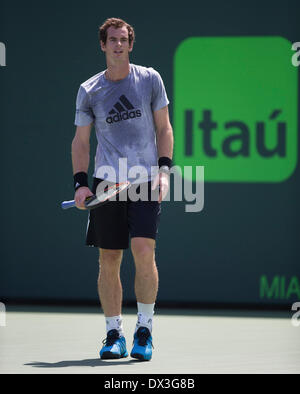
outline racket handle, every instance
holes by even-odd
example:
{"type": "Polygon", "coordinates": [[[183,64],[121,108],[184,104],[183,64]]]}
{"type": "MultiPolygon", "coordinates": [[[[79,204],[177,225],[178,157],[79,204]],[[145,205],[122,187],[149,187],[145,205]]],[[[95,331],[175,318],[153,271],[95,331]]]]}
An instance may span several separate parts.
{"type": "Polygon", "coordinates": [[[67,209],[75,207],[75,200],[70,200],[72,201],[65,201],[61,203],[61,205],[62,209],[66,210],[67,209]]]}

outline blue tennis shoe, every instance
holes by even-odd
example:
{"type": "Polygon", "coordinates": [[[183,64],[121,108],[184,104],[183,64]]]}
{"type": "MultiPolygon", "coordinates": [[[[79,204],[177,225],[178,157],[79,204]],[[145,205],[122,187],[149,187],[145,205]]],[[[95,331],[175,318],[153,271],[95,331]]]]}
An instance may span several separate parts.
{"type": "Polygon", "coordinates": [[[152,337],[150,332],[148,328],[144,327],[140,327],[134,335],[134,336],[133,348],[131,352],[131,357],[134,358],[138,359],[142,361],[150,361],[152,357],[152,337]]]}
{"type": "Polygon", "coordinates": [[[111,330],[107,333],[107,337],[103,342],[103,346],[100,352],[100,358],[103,359],[117,359],[124,358],[128,356],[128,353],[126,349],[126,342],[125,337],[119,335],[119,334],[118,330],[115,329],[111,330]]]}

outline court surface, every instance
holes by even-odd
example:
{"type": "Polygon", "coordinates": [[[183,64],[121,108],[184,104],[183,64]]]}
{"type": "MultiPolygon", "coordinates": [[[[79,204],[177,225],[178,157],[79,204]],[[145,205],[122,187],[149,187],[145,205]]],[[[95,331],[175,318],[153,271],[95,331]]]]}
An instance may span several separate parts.
{"type": "MultiPolygon", "coordinates": [[[[155,316],[153,332],[154,348],[153,359],[149,362],[135,361],[129,357],[121,360],[100,360],[98,353],[105,335],[105,323],[100,308],[76,308],[40,307],[14,307],[6,311],[6,327],[0,327],[0,373],[44,374],[149,374],[258,373],[300,373],[300,327],[293,326],[291,322],[292,312],[252,312],[195,310],[191,311],[158,311],[155,316]]],[[[129,353],[131,350],[133,332],[136,322],[136,313],[134,309],[127,309],[123,315],[123,322],[129,353]]]]}

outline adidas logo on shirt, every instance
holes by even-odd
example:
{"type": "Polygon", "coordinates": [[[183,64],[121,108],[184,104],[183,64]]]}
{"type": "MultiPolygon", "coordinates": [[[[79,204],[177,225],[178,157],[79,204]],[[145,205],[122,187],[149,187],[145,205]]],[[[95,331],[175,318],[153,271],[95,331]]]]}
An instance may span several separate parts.
{"type": "Polygon", "coordinates": [[[140,110],[135,110],[134,106],[131,103],[126,97],[127,96],[123,95],[119,97],[119,101],[114,105],[114,107],[109,113],[110,116],[106,118],[106,122],[110,124],[124,120],[132,119],[137,118],[142,116],[142,114],[140,110]]]}

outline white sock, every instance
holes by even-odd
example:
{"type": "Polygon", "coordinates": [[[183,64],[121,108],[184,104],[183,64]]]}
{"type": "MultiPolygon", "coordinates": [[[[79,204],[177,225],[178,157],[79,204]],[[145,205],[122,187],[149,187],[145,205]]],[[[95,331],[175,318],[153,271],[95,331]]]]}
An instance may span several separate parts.
{"type": "Polygon", "coordinates": [[[111,330],[115,329],[119,331],[120,336],[124,336],[123,328],[123,324],[122,317],[120,314],[119,316],[107,317],[105,317],[106,323],[106,329],[107,333],[111,330]]]}
{"type": "Polygon", "coordinates": [[[138,308],[138,312],[137,317],[138,315],[138,320],[136,325],[135,332],[141,327],[147,327],[149,330],[151,334],[152,331],[152,324],[154,312],[154,308],[155,304],[145,304],[137,302],[138,308]]]}

